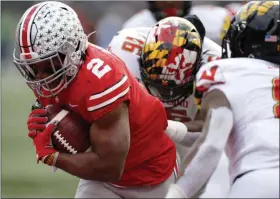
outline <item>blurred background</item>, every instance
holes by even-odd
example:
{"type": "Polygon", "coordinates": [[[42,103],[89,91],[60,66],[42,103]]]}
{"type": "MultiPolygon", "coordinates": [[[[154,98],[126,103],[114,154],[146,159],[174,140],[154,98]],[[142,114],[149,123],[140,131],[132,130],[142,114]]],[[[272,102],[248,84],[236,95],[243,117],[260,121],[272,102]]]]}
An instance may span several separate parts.
{"type": "MultiPolygon", "coordinates": [[[[2,197],[6,197],[37,198],[42,197],[46,198],[53,197],[73,197],[77,187],[78,179],[61,171],[51,172],[51,168],[41,164],[36,165],[36,156],[32,141],[28,138],[27,133],[26,120],[35,99],[22,78],[16,70],[13,64],[12,58],[12,54],[15,38],[15,29],[19,20],[28,7],[38,2],[34,1],[1,1],[1,61],[2,111],[2,156],[1,154],[2,162],[2,197]]],[[[90,41],[102,47],[106,48],[115,33],[120,30],[124,22],[133,15],[139,11],[147,8],[148,3],[144,1],[79,1],[65,1],[64,3],[68,4],[77,12],[87,34],[97,31],[90,39],[90,41]]],[[[193,1],[193,5],[198,5],[203,4],[224,6],[230,2],[214,1],[193,1]]]]}

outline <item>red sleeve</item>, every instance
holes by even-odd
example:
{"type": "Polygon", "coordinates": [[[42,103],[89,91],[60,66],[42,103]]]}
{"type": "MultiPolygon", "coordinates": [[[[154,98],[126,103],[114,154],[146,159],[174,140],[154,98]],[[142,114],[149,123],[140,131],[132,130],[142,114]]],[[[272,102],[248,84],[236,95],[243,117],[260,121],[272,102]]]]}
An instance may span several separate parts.
{"type": "Polygon", "coordinates": [[[123,102],[130,100],[130,87],[129,78],[124,68],[124,64],[118,61],[114,63],[118,64],[116,67],[112,66],[112,71],[108,72],[105,76],[93,85],[99,88],[97,89],[95,88],[92,92],[87,95],[86,100],[86,107],[91,116],[92,120],[95,120],[113,110],[123,102]]]}

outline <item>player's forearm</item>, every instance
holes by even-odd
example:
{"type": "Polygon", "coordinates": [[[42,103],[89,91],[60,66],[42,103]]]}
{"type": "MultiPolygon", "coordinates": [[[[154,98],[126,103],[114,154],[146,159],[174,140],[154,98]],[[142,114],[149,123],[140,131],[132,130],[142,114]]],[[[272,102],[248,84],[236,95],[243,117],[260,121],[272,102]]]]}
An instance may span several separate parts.
{"type": "Polygon", "coordinates": [[[92,152],[87,152],[89,153],[81,153],[73,155],[62,153],[59,155],[57,160],[55,166],[63,170],[68,173],[83,179],[89,180],[104,181],[104,182],[115,181],[119,180],[121,176],[123,170],[124,164],[119,164],[114,161],[100,159],[98,155],[96,153],[92,152]]]}
{"type": "Polygon", "coordinates": [[[205,186],[218,164],[227,141],[229,135],[231,131],[233,123],[233,115],[230,109],[226,107],[220,107],[218,108],[209,110],[206,120],[205,125],[202,132],[202,136],[198,139],[191,151],[183,163],[185,170],[183,174],[179,180],[178,180],[177,184],[184,192],[187,197],[192,197],[200,190],[205,186]]]}
{"type": "Polygon", "coordinates": [[[165,198],[198,198],[203,192],[203,190],[216,167],[218,162],[216,157],[219,157],[220,152],[216,148],[203,143],[203,140],[200,138],[191,149],[187,157],[183,162],[183,166],[185,169],[179,176],[179,180],[174,184],[170,188],[165,198]],[[214,157],[213,159],[212,154],[214,157]]]}
{"type": "Polygon", "coordinates": [[[201,134],[200,132],[193,132],[195,133],[189,132],[189,134],[188,132],[180,142],[180,144],[181,144],[187,147],[191,147],[199,137],[201,134]]]}
{"type": "Polygon", "coordinates": [[[212,146],[202,145],[199,149],[197,153],[194,158],[189,165],[188,165],[183,174],[179,179],[176,184],[182,189],[187,197],[194,197],[199,191],[205,187],[207,183],[218,164],[220,158],[222,154],[223,150],[219,150],[216,148],[212,146]]]}

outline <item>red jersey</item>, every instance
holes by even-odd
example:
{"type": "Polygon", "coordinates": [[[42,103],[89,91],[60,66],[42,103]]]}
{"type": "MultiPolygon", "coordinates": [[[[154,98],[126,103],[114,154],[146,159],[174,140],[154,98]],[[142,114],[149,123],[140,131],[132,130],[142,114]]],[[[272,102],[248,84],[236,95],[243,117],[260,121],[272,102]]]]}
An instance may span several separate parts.
{"type": "Polygon", "coordinates": [[[55,97],[51,98],[39,98],[40,102],[45,106],[49,104],[58,104],[79,114],[86,120],[91,123],[95,120],[113,110],[124,101],[129,101],[130,148],[126,161],[124,171],[121,178],[118,182],[110,182],[120,186],[156,185],[166,180],[171,174],[176,164],[176,150],[173,142],[164,132],[167,126],[167,120],[163,104],[156,98],[147,93],[144,87],[137,82],[128,71],[124,64],[119,58],[105,50],[94,45],[90,44],[87,50],[87,56],[78,73],[74,80],[68,86],[55,97]]]}

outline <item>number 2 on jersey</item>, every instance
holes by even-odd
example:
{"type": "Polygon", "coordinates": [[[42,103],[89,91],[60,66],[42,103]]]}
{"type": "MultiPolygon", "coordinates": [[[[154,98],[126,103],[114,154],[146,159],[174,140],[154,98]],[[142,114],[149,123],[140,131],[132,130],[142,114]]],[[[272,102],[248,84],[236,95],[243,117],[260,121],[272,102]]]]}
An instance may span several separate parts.
{"type": "Polygon", "coordinates": [[[129,37],[126,37],[125,41],[122,46],[121,49],[129,52],[137,54],[135,55],[140,55],[141,50],[142,48],[142,44],[143,46],[144,42],[138,39],[134,38],[127,36],[129,37]]]}
{"type": "Polygon", "coordinates": [[[87,65],[87,69],[93,71],[91,72],[99,78],[99,79],[101,78],[107,73],[113,69],[108,65],[104,65],[104,61],[98,58],[95,58],[91,60],[87,65]]]}
{"type": "Polygon", "coordinates": [[[280,98],[280,79],[278,78],[274,78],[272,81],[273,86],[272,88],[272,92],[273,98],[276,102],[276,103],[273,108],[273,111],[276,118],[280,118],[280,102],[279,104],[280,98]]]}

